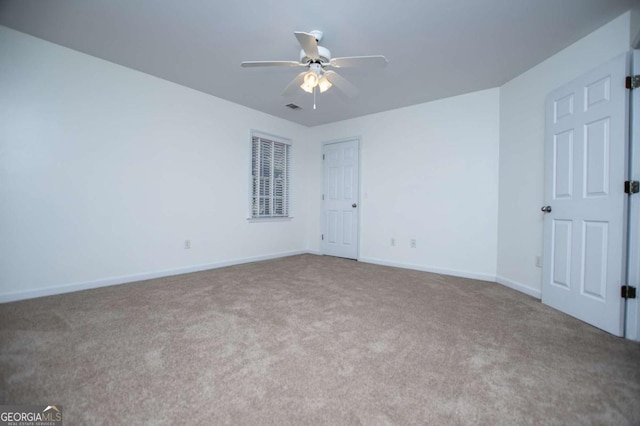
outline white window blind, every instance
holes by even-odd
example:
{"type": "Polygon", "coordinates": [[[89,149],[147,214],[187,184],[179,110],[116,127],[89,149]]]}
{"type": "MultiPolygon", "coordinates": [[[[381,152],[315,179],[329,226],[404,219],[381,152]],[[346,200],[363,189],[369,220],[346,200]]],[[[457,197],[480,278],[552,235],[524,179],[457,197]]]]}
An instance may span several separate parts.
{"type": "Polygon", "coordinates": [[[252,183],[251,212],[253,218],[288,217],[290,209],[290,166],[291,146],[287,143],[273,139],[276,138],[253,133],[252,138],[252,183]]]}

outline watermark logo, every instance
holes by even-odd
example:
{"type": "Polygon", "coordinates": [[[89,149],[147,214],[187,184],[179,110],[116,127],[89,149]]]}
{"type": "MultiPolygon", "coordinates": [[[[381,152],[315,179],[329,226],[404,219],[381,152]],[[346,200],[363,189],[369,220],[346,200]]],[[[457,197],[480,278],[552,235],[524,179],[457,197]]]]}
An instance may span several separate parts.
{"type": "Polygon", "coordinates": [[[62,409],[62,405],[0,405],[0,426],[62,426],[63,422],[62,409]]]}

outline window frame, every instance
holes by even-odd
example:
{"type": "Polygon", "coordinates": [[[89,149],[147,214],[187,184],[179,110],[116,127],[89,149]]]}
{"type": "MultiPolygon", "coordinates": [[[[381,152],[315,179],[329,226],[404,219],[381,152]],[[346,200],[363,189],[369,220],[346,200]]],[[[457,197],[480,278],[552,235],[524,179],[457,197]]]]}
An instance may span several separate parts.
{"type": "MultiPolygon", "coordinates": [[[[247,221],[253,222],[287,221],[293,219],[292,208],[292,144],[290,139],[260,131],[255,130],[251,130],[249,141],[249,167],[248,208],[247,221]],[[275,148],[276,144],[286,145],[284,170],[285,172],[285,177],[283,201],[286,213],[282,215],[258,215],[254,216],[254,198],[261,198],[259,185],[256,190],[254,176],[254,152],[253,147],[255,138],[258,138],[258,143],[265,141],[272,143],[272,149],[270,171],[270,192],[268,196],[269,200],[270,211],[273,212],[273,202],[276,196],[275,191],[274,172],[275,148]]],[[[257,167],[260,171],[262,162],[257,167]]]]}

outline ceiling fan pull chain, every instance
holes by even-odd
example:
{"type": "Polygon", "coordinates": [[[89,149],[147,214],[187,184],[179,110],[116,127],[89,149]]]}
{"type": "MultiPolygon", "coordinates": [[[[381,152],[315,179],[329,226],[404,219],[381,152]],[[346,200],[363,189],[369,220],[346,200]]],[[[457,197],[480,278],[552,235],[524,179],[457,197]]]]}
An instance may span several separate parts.
{"type": "Polygon", "coordinates": [[[316,87],[314,87],[313,90],[313,109],[316,110],[316,87]]]}

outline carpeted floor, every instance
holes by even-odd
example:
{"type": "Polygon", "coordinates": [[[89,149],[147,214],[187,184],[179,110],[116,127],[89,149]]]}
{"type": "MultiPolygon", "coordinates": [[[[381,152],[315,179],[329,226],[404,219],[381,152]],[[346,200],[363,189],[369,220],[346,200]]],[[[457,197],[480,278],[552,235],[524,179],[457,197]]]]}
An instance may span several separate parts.
{"type": "Polygon", "coordinates": [[[4,404],[62,404],[66,424],[366,424],[479,424],[640,425],[640,344],[619,339],[542,305],[539,301],[497,284],[366,264],[337,258],[304,255],[202,272],[0,305],[0,402],[4,404]]]}

